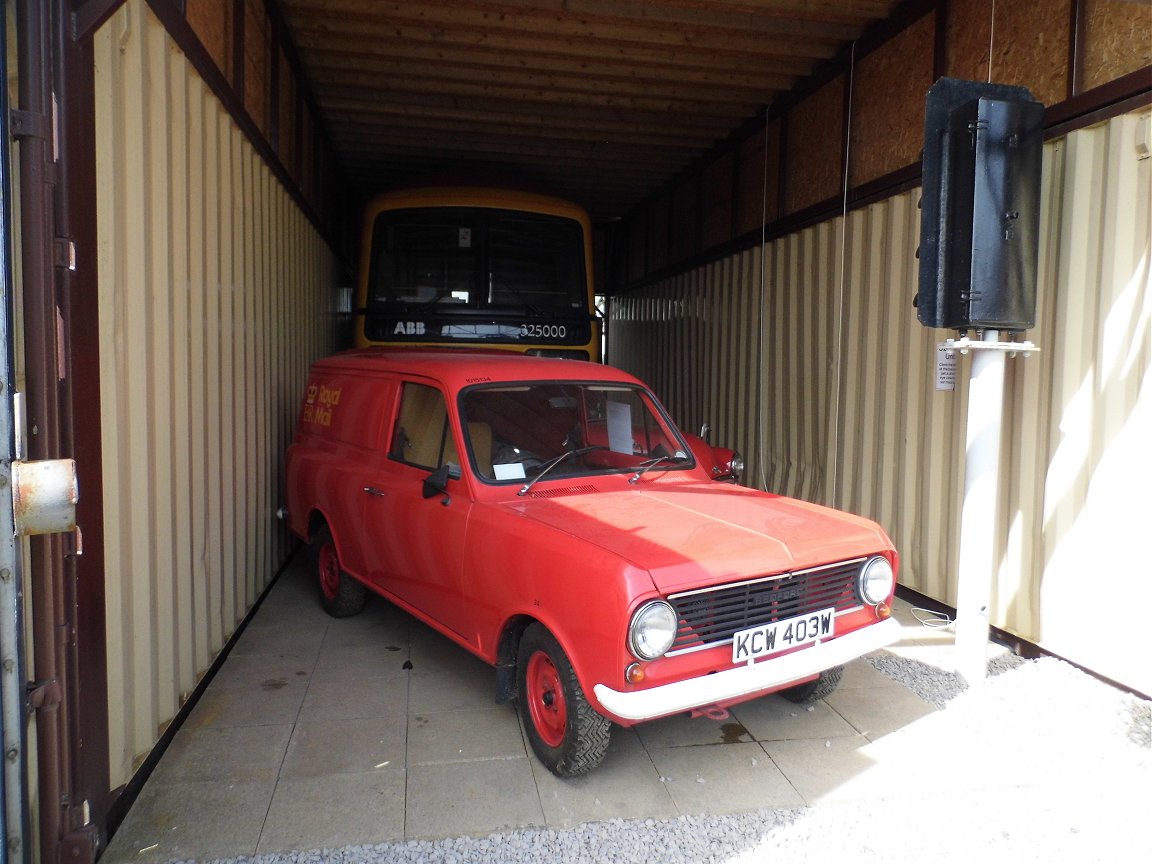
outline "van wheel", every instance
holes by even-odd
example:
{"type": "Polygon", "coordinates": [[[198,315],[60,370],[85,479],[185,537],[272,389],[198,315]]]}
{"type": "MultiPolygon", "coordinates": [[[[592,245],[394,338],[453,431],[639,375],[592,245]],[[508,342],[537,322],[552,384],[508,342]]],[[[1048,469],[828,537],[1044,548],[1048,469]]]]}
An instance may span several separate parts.
{"type": "Polygon", "coordinates": [[[310,544],[310,548],[313,570],[317,577],[321,605],[328,614],[334,617],[348,617],[356,614],[362,610],[367,600],[367,588],[343,571],[340,565],[337,549],[328,526],[324,524],[315,534],[310,544]]]}
{"type": "Polygon", "coordinates": [[[837,666],[820,673],[819,677],[809,682],[779,691],[779,695],[792,702],[801,704],[814,702],[824,698],[832,693],[837,687],[841,679],[844,667],[837,666]]]}
{"type": "Polygon", "coordinates": [[[612,724],[589,704],[578,682],[570,662],[554,636],[540,624],[532,624],[526,629],[520,643],[517,661],[518,709],[534,753],[553,774],[564,778],[585,773],[601,763],[608,748],[612,724]]]}

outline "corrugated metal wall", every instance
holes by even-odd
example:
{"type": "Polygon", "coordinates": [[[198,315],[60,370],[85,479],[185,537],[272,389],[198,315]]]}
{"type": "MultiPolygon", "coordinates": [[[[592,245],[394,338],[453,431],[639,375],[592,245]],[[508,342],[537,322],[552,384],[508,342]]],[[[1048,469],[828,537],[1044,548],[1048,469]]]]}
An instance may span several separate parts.
{"type": "Polygon", "coordinates": [[[126,781],[286,557],[289,542],[274,513],[280,501],[282,455],[290,437],[309,361],[333,350],[332,296],[338,280],[334,256],[141,0],[122,7],[95,38],[99,247],[101,380],[112,787],[126,781]]]}
{"type": "MultiPolygon", "coordinates": [[[[766,244],[764,272],[756,249],[620,297],[611,302],[609,360],[648,379],[685,429],[710,421],[713,441],[737,446],[747,456],[751,484],[863,513],[884,524],[903,553],[903,584],[955,606],[968,358],[961,358],[956,391],[935,391],[936,343],[951,334],[920,327],[910,304],[917,288],[918,190],[851,213],[841,218],[766,244]]],[[[1093,624],[1117,606],[1152,609],[1152,572],[1141,542],[1152,522],[1152,447],[1152,285],[1148,271],[1152,225],[1152,162],[1149,158],[1150,113],[1145,109],[1051,141],[1045,149],[1038,326],[1028,334],[1042,353],[1008,360],[1000,555],[992,623],[1144,692],[1152,692],[1152,664],[1137,628],[1093,624]]]]}

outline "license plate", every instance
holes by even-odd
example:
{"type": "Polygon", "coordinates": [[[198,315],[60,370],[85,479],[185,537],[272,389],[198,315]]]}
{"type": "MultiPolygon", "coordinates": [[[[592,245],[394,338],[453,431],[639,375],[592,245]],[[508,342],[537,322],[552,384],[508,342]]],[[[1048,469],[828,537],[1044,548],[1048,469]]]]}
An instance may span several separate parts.
{"type": "Polygon", "coordinates": [[[762,656],[812,643],[832,635],[834,627],[834,608],[830,608],[782,620],[770,624],[744,630],[734,633],[732,659],[734,664],[748,663],[762,656]]]}

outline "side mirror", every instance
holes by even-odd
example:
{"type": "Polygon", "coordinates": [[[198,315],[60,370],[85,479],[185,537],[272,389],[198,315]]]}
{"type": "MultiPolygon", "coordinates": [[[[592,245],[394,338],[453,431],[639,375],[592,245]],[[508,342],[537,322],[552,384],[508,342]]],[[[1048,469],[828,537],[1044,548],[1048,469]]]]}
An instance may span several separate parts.
{"type": "Polygon", "coordinates": [[[449,466],[446,464],[438,468],[423,481],[422,495],[426,500],[437,496],[446,494],[447,490],[447,483],[449,476],[449,466]]]}
{"type": "Polygon", "coordinates": [[[459,479],[462,475],[459,467],[446,462],[423,480],[422,493],[424,498],[429,499],[441,495],[445,496],[441,503],[447,505],[450,500],[447,495],[447,484],[449,479],[459,479]]]}

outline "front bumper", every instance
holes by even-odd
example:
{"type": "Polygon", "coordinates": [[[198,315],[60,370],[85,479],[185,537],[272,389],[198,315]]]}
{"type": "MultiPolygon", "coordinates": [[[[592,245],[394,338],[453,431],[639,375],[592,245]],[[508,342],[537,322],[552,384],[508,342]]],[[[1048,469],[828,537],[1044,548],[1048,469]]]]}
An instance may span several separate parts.
{"type": "Polygon", "coordinates": [[[600,704],[607,713],[626,720],[647,720],[741,697],[808,677],[898,641],[901,635],[901,626],[895,619],[890,618],[828,641],[780,657],[763,659],[751,665],[740,666],[712,674],[637,691],[621,692],[602,684],[595,685],[593,690],[600,704]]]}

